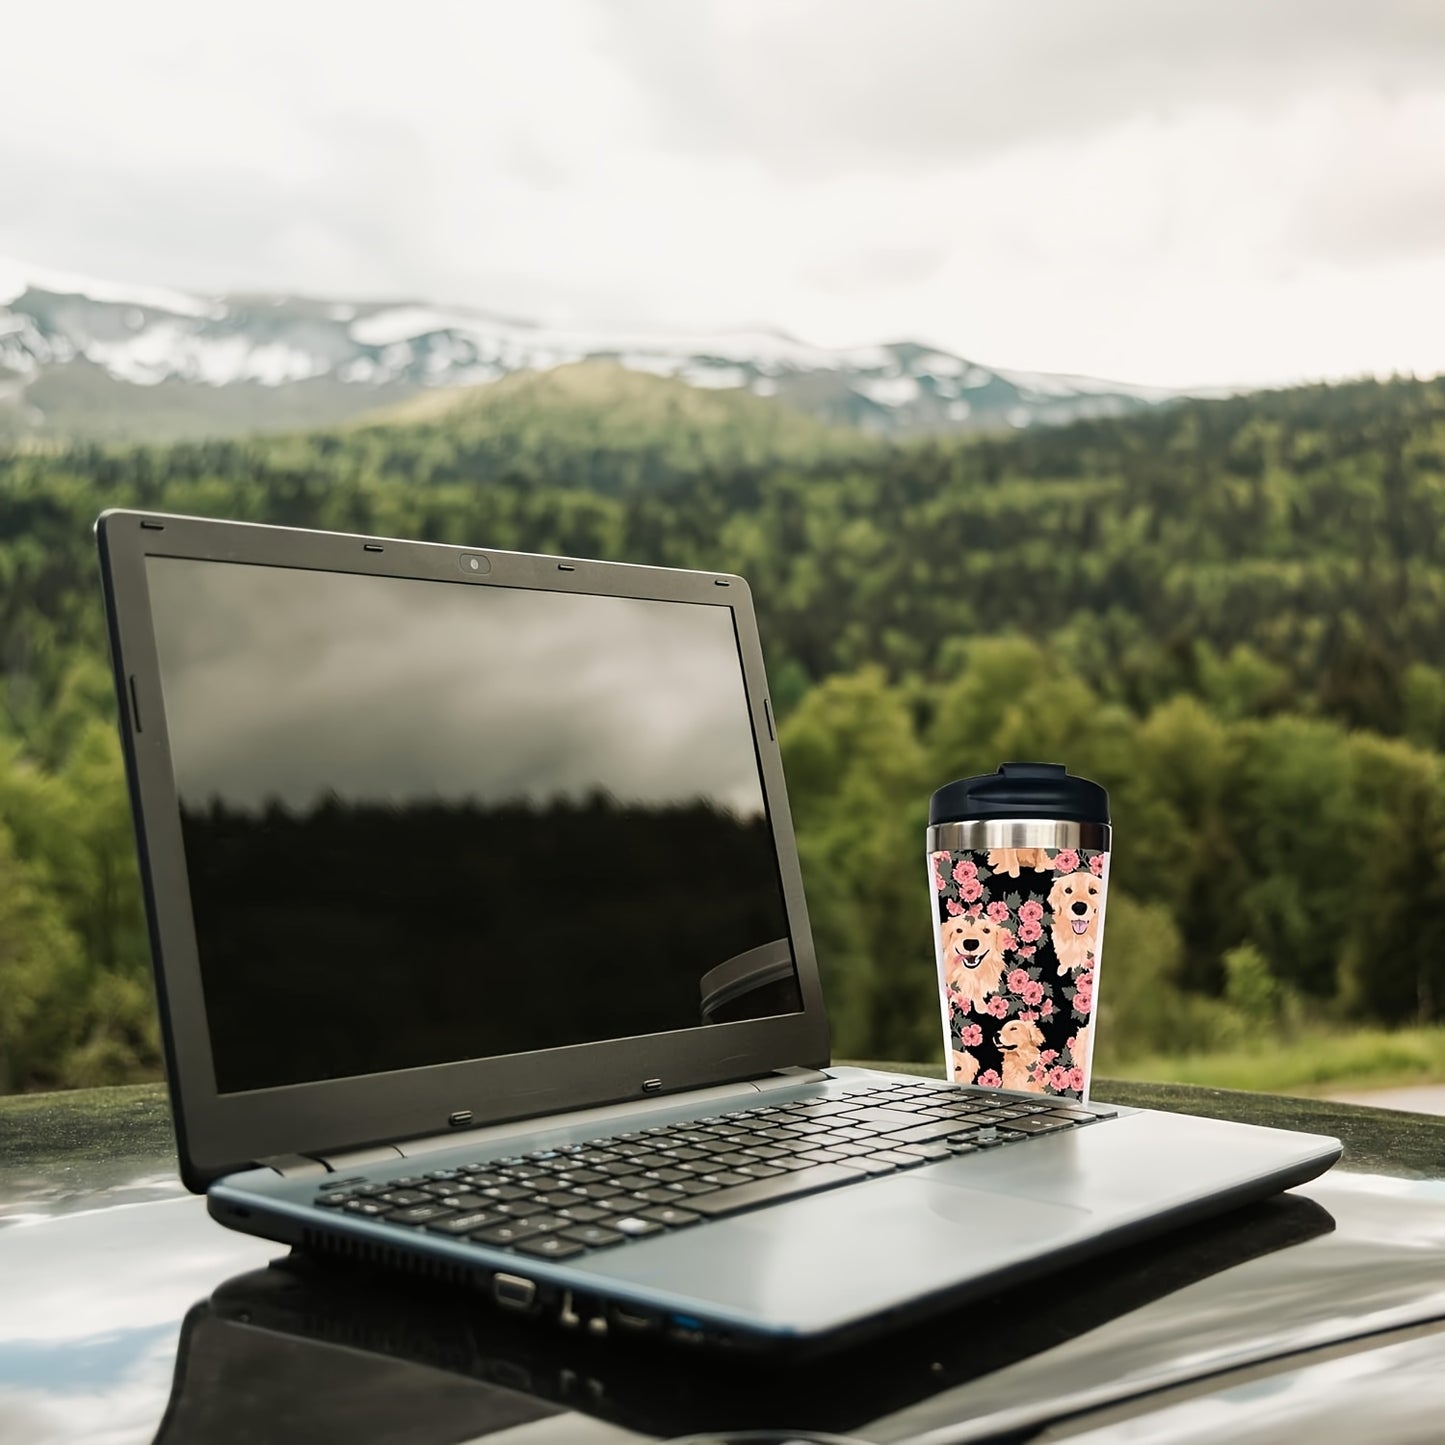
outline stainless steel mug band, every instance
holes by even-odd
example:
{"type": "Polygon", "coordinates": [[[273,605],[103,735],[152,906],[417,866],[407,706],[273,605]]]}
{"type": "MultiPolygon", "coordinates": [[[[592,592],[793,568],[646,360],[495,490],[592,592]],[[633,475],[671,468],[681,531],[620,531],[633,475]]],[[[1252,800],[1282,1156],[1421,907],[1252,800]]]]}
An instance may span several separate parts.
{"type": "Polygon", "coordinates": [[[927,831],[927,849],[929,853],[1028,848],[1110,850],[1111,826],[1102,823],[1043,819],[989,819],[943,823],[930,826],[927,831]]]}

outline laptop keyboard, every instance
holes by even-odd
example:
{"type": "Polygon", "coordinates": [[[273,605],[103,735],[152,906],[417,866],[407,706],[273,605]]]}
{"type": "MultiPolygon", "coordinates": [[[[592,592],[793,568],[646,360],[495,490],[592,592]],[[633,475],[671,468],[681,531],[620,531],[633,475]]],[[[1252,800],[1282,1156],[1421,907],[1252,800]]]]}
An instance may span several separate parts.
{"type": "Polygon", "coordinates": [[[316,1206],[545,1259],[566,1259],[812,1193],[1090,1124],[1116,1115],[1110,1107],[1061,1099],[1023,1100],[924,1082],[875,1087],[789,1104],[767,1105],[378,1182],[340,1183],[318,1193],[316,1206]]]}

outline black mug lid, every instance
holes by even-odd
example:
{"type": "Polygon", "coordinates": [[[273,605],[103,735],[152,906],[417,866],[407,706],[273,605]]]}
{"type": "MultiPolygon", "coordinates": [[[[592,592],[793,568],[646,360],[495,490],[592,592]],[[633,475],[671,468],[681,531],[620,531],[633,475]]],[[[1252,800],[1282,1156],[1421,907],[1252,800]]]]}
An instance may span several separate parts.
{"type": "Polygon", "coordinates": [[[1068,774],[1064,765],[1032,762],[1011,762],[1002,764],[995,773],[956,780],[941,787],[931,796],[929,825],[969,820],[1037,818],[1109,824],[1110,819],[1107,790],[1095,782],[1068,774]]]}

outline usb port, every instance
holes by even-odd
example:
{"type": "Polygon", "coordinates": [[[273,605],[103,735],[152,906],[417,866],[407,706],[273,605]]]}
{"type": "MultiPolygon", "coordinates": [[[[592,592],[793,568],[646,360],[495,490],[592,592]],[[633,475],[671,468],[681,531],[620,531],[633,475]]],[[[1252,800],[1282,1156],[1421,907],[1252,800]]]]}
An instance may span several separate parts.
{"type": "Polygon", "coordinates": [[[642,1310],[614,1305],[609,1310],[612,1324],[620,1331],[635,1333],[645,1333],[656,1329],[660,1321],[657,1315],[642,1310]]]}
{"type": "Polygon", "coordinates": [[[535,1281],[506,1273],[498,1273],[493,1279],[493,1295],[498,1304],[511,1308],[523,1310],[530,1309],[536,1299],[537,1287],[535,1281]]]}

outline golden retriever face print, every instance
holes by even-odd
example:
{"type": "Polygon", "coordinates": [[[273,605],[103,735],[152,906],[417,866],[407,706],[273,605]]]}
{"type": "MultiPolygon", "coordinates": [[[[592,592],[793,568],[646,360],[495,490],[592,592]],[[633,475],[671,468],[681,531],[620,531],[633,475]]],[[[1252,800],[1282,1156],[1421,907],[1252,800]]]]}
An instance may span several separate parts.
{"type": "Polygon", "coordinates": [[[1098,924],[1103,895],[1103,881],[1087,870],[1080,870],[1056,879],[1049,892],[1048,905],[1051,915],[1051,933],[1060,973],[1084,967],[1096,951],[1098,924]]]}
{"type": "Polygon", "coordinates": [[[951,1075],[958,1083],[1076,1098],[1085,1096],[1096,977],[1102,948],[1107,882],[1107,854],[1093,849],[938,852],[929,857],[938,931],[938,964],[946,1053],[951,1075]]]}
{"type": "Polygon", "coordinates": [[[940,926],[941,942],[945,973],[952,986],[963,996],[981,1003],[986,994],[995,988],[1004,966],[1001,931],[992,920],[981,916],[951,918],[940,926]]]}

